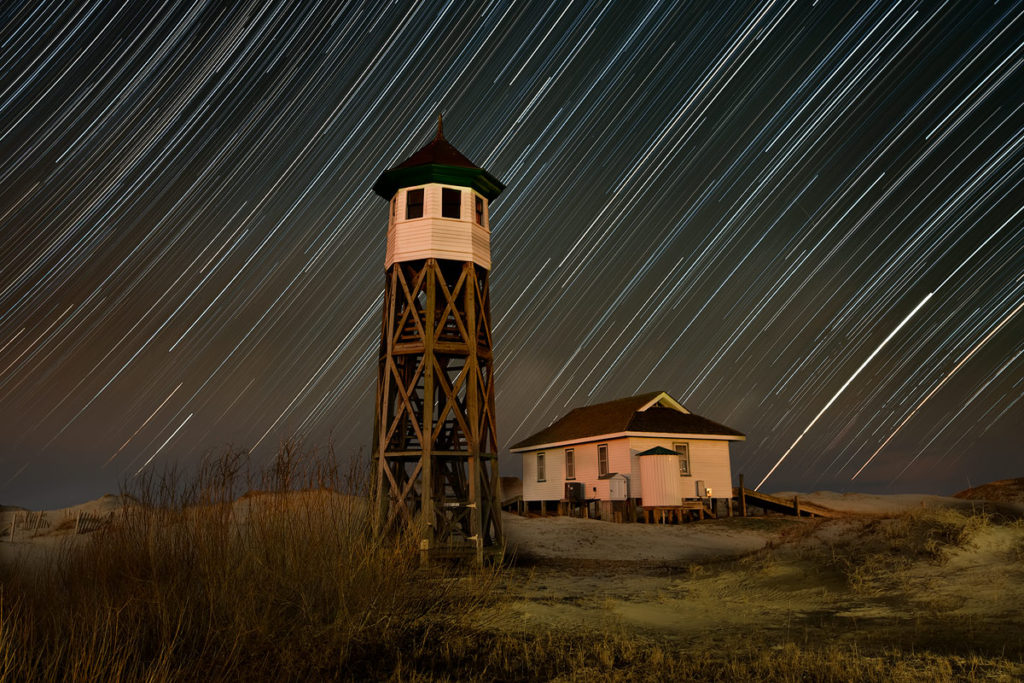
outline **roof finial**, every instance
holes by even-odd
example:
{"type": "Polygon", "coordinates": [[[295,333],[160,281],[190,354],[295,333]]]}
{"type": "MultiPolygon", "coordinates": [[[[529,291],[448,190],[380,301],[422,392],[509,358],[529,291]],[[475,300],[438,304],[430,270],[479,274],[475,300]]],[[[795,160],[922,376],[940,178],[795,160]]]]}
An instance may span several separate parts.
{"type": "Polygon", "coordinates": [[[442,113],[438,112],[437,134],[435,139],[439,140],[444,139],[443,130],[443,126],[442,113]]]}

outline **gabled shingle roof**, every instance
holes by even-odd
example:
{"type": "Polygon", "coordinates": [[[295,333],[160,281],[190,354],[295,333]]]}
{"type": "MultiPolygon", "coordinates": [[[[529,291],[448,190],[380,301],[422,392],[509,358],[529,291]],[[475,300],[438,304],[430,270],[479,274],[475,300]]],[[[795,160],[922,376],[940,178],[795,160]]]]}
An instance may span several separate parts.
{"type": "Polygon", "coordinates": [[[546,428],[526,438],[511,446],[512,450],[523,449],[533,446],[570,441],[624,432],[687,434],[695,434],[715,436],[745,437],[742,433],[701,416],[658,405],[641,410],[666,392],[651,392],[575,409],[546,428]]]}

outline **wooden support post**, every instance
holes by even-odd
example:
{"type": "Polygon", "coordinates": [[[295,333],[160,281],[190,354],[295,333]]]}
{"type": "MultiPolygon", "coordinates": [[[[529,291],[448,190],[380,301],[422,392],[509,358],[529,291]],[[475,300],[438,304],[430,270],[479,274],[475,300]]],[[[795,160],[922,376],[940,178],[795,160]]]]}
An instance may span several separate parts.
{"type": "Polygon", "coordinates": [[[799,496],[794,496],[793,502],[795,514],[795,516],[800,517],[801,515],[799,496]]]}
{"type": "MultiPolygon", "coordinates": [[[[480,394],[479,369],[479,361],[476,344],[469,343],[467,338],[468,355],[466,361],[467,392],[466,396],[469,419],[469,433],[467,437],[471,453],[470,462],[470,497],[474,506],[471,512],[471,531],[475,539],[475,549],[477,566],[483,566],[484,533],[484,505],[490,502],[483,499],[482,484],[485,478],[481,460],[481,425],[482,403],[480,394]]],[[[463,287],[462,291],[467,333],[472,338],[478,328],[477,312],[477,299],[475,281],[475,264],[468,262],[463,264],[462,273],[463,287]]],[[[497,467],[497,461],[491,463],[493,469],[497,467]]],[[[446,323],[442,319],[441,326],[446,323]]]]}
{"type": "Polygon", "coordinates": [[[742,517],[747,517],[746,494],[745,496],[744,478],[744,474],[739,474],[739,493],[740,513],[742,517]]]}
{"type": "Polygon", "coordinates": [[[421,430],[423,441],[420,445],[421,451],[421,509],[424,526],[424,538],[425,544],[421,542],[421,556],[433,547],[436,518],[434,503],[434,477],[432,457],[435,392],[435,365],[434,350],[435,328],[436,324],[435,317],[437,302],[437,282],[434,259],[428,259],[425,265],[426,271],[426,291],[424,333],[423,397],[422,401],[421,430]]]}

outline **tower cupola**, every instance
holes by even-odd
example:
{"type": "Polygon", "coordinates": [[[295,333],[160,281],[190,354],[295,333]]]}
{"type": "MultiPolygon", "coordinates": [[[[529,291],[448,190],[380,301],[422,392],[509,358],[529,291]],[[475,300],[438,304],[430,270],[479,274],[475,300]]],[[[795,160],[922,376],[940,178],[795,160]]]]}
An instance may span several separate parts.
{"type": "Polygon", "coordinates": [[[497,197],[505,187],[498,179],[472,162],[444,138],[442,118],[439,114],[437,133],[432,141],[401,163],[382,173],[373,187],[374,192],[389,202],[389,222],[386,261],[387,268],[394,263],[427,258],[436,258],[473,262],[490,270],[490,235],[488,215],[489,202],[497,197]]]}

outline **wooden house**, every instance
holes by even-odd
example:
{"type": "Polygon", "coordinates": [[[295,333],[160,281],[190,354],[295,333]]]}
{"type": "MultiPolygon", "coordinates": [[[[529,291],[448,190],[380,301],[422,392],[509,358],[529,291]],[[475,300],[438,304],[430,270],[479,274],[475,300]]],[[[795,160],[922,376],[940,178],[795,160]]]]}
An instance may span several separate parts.
{"type": "Polygon", "coordinates": [[[732,496],[732,476],[729,451],[729,442],[746,440],[742,433],[690,412],[665,392],[653,392],[575,409],[542,430],[514,444],[510,450],[523,456],[523,500],[543,508],[572,501],[576,496],[586,501],[597,501],[602,517],[611,517],[614,500],[650,509],[683,508],[688,500],[712,502],[732,496]]]}

